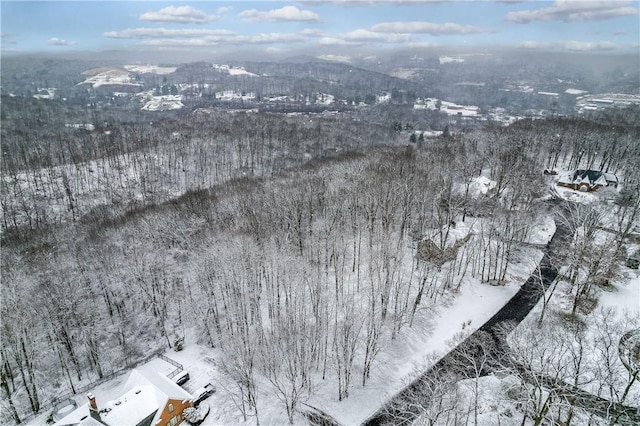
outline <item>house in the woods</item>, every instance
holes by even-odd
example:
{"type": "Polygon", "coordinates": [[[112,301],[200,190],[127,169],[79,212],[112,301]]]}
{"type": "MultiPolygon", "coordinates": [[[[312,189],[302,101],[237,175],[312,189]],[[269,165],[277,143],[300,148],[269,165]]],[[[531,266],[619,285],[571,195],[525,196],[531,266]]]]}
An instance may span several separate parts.
{"type": "Polygon", "coordinates": [[[111,401],[98,401],[94,395],[89,392],[87,403],[81,406],[54,424],[54,426],[129,426],[173,426],[181,424],[184,420],[183,411],[188,407],[193,407],[192,401],[192,395],[166,376],[158,373],[151,373],[133,369],[123,388],[123,393],[117,398],[111,401]]]}
{"type": "Polygon", "coordinates": [[[614,174],[593,170],[584,170],[580,169],[568,173],[563,176],[561,176],[557,183],[560,186],[565,187],[584,192],[588,192],[595,191],[603,187],[611,186],[615,188],[618,186],[618,178],[614,174]]]}

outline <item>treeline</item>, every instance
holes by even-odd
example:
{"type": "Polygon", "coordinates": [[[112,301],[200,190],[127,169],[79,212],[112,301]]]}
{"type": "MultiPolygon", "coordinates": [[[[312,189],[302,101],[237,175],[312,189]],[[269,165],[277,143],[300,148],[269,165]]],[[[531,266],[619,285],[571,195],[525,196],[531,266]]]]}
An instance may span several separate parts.
{"type": "MultiPolygon", "coordinates": [[[[339,99],[354,99],[358,97],[364,101],[366,96],[400,90],[412,94],[413,98],[417,96],[425,96],[425,89],[413,82],[394,77],[381,73],[367,70],[348,64],[316,60],[309,62],[299,63],[251,62],[239,63],[248,71],[256,76],[230,75],[226,72],[213,68],[212,64],[202,62],[183,65],[173,73],[166,76],[167,81],[200,85],[206,84],[216,86],[221,90],[235,90],[255,93],[259,96],[286,95],[295,96],[308,93],[324,93],[332,95],[339,99]]],[[[158,78],[152,76],[142,78],[158,78]]]]}
{"type": "Polygon", "coordinates": [[[82,89],[74,87],[86,78],[81,74],[88,69],[110,66],[118,66],[111,60],[89,60],[67,59],[51,57],[19,55],[17,56],[6,56],[2,62],[2,86],[1,91],[2,95],[10,94],[28,97],[37,93],[38,88],[57,88],[63,90],[67,96],[82,92],[82,89]]]}
{"type": "Polygon", "coordinates": [[[357,150],[394,141],[397,137],[389,127],[358,122],[344,115],[325,117],[284,117],[267,113],[230,113],[207,110],[180,117],[151,115],[141,112],[127,120],[98,123],[93,131],[58,126],[49,136],[8,130],[4,139],[2,193],[3,229],[37,228],[70,219],[75,220],[92,210],[100,211],[117,205],[120,212],[129,208],[130,203],[147,205],[163,202],[187,191],[207,188],[235,177],[267,176],[308,160],[350,150],[357,150]]]}

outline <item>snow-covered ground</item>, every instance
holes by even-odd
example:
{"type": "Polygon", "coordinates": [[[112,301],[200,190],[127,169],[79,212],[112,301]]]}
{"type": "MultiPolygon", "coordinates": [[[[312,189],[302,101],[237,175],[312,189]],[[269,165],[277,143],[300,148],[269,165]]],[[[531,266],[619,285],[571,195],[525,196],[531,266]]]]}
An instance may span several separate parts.
{"type": "Polygon", "coordinates": [[[496,186],[496,182],[491,180],[485,176],[480,176],[472,179],[469,185],[469,192],[472,196],[475,195],[481,194],[485,195],[492,189],[496,186]]]}
{"type": "Polygon", "coordinates": [[[391,99],[391,93],[387,92],[384,93],[379,95],[376,95],[376,104],[384,104],[389,103],[389,102],[391,99]]]}
{"type": "Polygon", "coordinates": [[[438,110],[449,115],[459,115],[465,117],[477,117],[480,115],[478,106],[468,105],[460,105],[447,101],[443,101],[433,98],[427,98],[425,99],[417,99],[413,107],[415,109],[438,110]]]}
{"type": "Polygon", "coordinates": [[[244,101],[252,101],[256,99],[256,96],[254,92],[245,93],[241,91],[231,90],[223,90],[225,91],[216,92],[215,96],[218,100],[223,101],[241,100],[244,101]]]}
{"type": "Polygon", "coordinates": [[[565,90],[565,93],[573,95],[580,95],[588,93],[588,91],[576,89],[570,88],[565,90]]]}
{"type": "MultiPolygon", "coordinates": [[[[364,388],[356,384],[347,399],[338,402],[332,386],[318,389],[315,395],[311,397],[308,403],[330,415],[342,424],[349,425],[360,424],[373,414],[388,400],[407,385],[415,375],[415,371],[425,371],[452,348],[452,343],[460,338],[460,334],[468,335],[477,329],[500,309],[519,289],[531,270],[525,262],[513,267],[510,275],[514,278],[504,286],[492,286],[475,282],[462,287],[458,295],[430,312],[422,312],[412,328],[407,328],[394,340],[385,341],[370,380],[364,388]]],[[[532,260],[542,257],[541,252],[532,249],[526,257],[532,260]]]]}
{"type": "Polygon", "coordinates": [[[441,64],[454,63],[464,63],[465,59],[461,57],[455,56],[457,57],[447,56],[442,56],[440,57],[439,58],[439,63],[441,64]]]}
{"type": "Polygon", "coordinates": [[[556,186],[555,190],[560,197],[568,201],[586,204],[592,203],[596,201],[598,197],[598,194],[594,192],[591,193],[578,191],[568,188],[564,187],[556,186]]]}
{"type": "MultiPolygon", "coordinates": [[[[486,426],[512,426],[533,425],[534,423],[529,416],[522,412],[518,399],[518,395],[521,390],[518,378],[509,375],[504,377],[492,374],[478,379],[469,379],[458,382],[455,387],[455,395],[457,399],[457,407],[463,417],[467,419],[466,424],[474,424],[486,426]],[[477,424],[474,418],[475,414],[474,409],[477,405],[477,424]],[[476,381],[478,386],[476,395],[476,381]],[[523,417],[527,418],[523,424],[523,417]]],[[[596,418],[590,418],[589,414],[581,409],[574,409],[572,424],[578,425],[589,424],[595,426],[603,426],[609,423],[596,418]]],[[[420,417],[414,424],[428,424],[420,417]]],[[[445,422],[437,422],[436,425],[445,425],[445,422]]]]}
{"type": "Polygon", "coordinates": [[[228,73],[233,76],[243,75],[248,76],[255,77],[259,76],[257,74],[246,71],[244,68],[229,68],[228,73]]]}
{"type": "Polygon", "coordinates": [[[177,67],[166,67],[146,64],[140,65],[131,64],[126,65],[122,68],[109,68],[89,70],[82,74],[91,76],[79,84],[90,84],[95,88],[106,85],[123,85],[142,86],[142,84],[136,82],[130,73],[145,74],[143,73],[162,75],[170,74],[176,71],[177,67]]]}
{"type": "Polygon", "coordinates": [[[33,98],[40,99],[53,99],[55,96],[57,89],[58,88],[37,88],[37,93],[33,95],[33,98]]]}
{"type": "Polygon", "coordinates": [[[170,74],[176,71],[177,67],[165,67],[153,65],[124,65],[124,68],[128,71],[136,73],[150,73],[154,74],[163,75],[170,74]]]}
{"type": "Polygon", "coordinates": [[[227,73],[232,76],[243,76],[258,77],[258,75],[247,71],[242,67],[233,67],[226,65],[212,64],[213,68],[221,72],[227,73]]]}
{"type": "MultiPolygon", "coordinates": [[[[141,84],[134,81],[128,71],[124,69],[114,68],[102,70],[92,75],[77,85],[90,84],[94,89],[105,85],[118,85],[141,86],[141,84]]],[[[83,74],[91,74],[91,71],[88,71],[83,74]]]]}
{"type": "Polygon", "coordinates": [[[329,94],[319,93],[317,96],[316,104],[326,105],[330,105],[334,103],[335,103],[335,98],[334,96],[329,94]]]}
{"type": "Polygon", "coordinates": [[[183,108],[182,97],[181,95],[164,95],[160,96],[151,96],[151,98],[147,100],[145,104],[141,109],[148,111],[159,111],[174,110],[183,108]]]}
{"type": "Polygon", "coordinates": [[[425,138],[434,138],[442,135],[444,131],[426,130],[418,130],[417,129],[416,134],[420,135],[420,134],[425,138]]]}
{"type": "MultiPolygon", "coordinates": [[[[560,281],[546,309],[544,324],[539,327],[538,320],[543,308],[543,299],[536,305],[525,319],[516,329],[514,336],[509,337],[510,344],[522,347],[522,339],[527,337],[525,330],[538,330],[536,344],[543,348],[547,347],[546,360],[554,365],[551,369],[563,367],[564,374],[573,379],[576,358],[573,354],[582,353],[578,386],[586,391],[610,399],[609,386],[615,389],[615,394],[620,398],[628,382],[628,373],[618,356],[618,341],[624,332],[640,328],[640,273],[623,266],[622,275],[606,289],[596,288],[597,306],[588,314],[578,315],[585,327],[579,342],[567,328],[563,338],[564,350],[555,351],[551,349],[558,346],[556,330],[567,325],[558,325],[558,318],[564,313],[570,312],[572,304],[569,282],[560,281]]],[[[631,388],[625,402],[631,406],[640,407],[640,383],[635,383],[631,388]]]]}
{"type": "Polygon", "coordinates": [[[352,59],[350,56],[337,55],[331,54],[323,54],[325,55],[320,55],[316,58],[328,61],[340,62],[351,63],[352,59]]]}
{"type": "Polygon", "coordinates": [[[79,123],[77,124],[65,124],[65,128],[66,127],[72,128],[80,130],[94,131],[96,126],[90,123],[79,123]]]}
{"type": "Polygon", "coordinates": [[[415,76],[419,70],[420,69],[414,68],[396,68],[389,73],[391,76],[403,79],[405,79],[409,80],[415,76]]]}

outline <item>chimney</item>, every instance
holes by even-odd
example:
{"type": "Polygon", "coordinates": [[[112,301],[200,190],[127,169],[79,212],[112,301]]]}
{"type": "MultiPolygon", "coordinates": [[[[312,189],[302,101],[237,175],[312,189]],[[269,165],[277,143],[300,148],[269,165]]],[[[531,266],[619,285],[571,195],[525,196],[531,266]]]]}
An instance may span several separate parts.
{"type": "Polygon", "coordinates": [[[89,409],[91,417],[100,422],[101,422],[100,414],[97,405],[95,396],[91,393],[87,394],[88,399],[89,409]]]}

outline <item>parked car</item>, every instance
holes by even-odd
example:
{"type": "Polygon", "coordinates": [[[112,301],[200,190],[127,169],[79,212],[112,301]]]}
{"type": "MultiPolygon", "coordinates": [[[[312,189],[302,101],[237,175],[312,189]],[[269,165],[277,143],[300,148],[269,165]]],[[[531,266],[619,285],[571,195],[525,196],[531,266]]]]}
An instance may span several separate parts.
{"type": "Polygon", "coordinates": [[[195,407],[196,407],[204,400],[210,396],[215,392],[215,387],[209,383],[204,386],[198,389],[192,393],[193,397],[192,401],[195,407]]]}
{"type": "Polygon", "coordinates": [[[173,377],[174,382],[179,385],[181,386],[187,382],[190,378],[188,371],[184,370],[173,377]]]}

